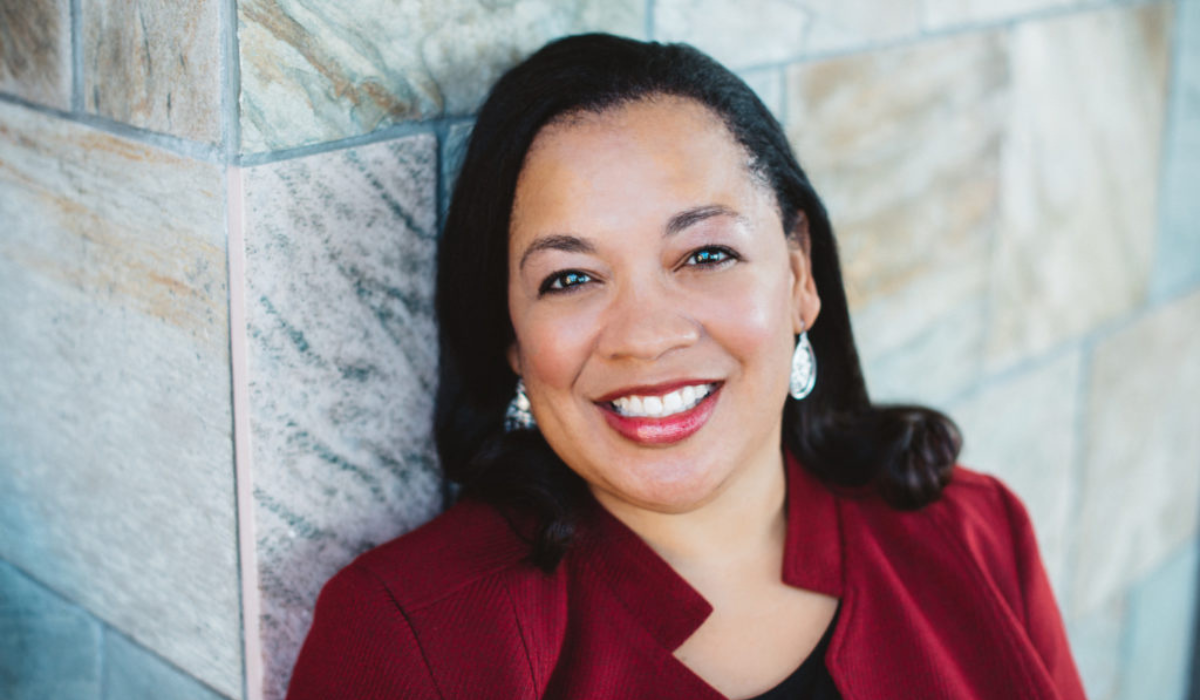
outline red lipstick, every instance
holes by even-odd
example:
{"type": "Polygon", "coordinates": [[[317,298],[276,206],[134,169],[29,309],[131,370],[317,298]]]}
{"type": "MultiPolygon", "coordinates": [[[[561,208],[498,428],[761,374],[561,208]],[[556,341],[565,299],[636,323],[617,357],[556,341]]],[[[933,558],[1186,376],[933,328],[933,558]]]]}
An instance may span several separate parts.
{"type": "Polygon", "coordinates": [[[609,402],[614,399],[629,395],[660,396],[686,385],[706,382],[685,381],[651,387],[626,389],[618,393],[610,394],[603,403],[598,403],[608,424],[622,436],[634,442],[650,445],[659,445],[675,443],[683,440],[700,430],[711,416],[723,384],[718,384],[712,392],[691,409],[667,417],[643,417],[625,416],[616,412],[609,402]]]}

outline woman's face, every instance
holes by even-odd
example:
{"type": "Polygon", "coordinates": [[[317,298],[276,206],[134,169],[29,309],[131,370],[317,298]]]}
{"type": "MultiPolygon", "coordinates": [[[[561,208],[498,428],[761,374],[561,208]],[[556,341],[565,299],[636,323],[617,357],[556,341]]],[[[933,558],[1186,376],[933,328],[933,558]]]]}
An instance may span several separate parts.
{"type": "Polygon", "coordinates": [[[814,321],[819,305],[806,256],[797,238],[785,238],[772,191],[749,171],[747,154],[717,117],[698,102],[684,98],[660,97],[553,123],[536,136],[518,181],[510,231],[508,304],[516,338],[508,359],[523,378],[538,427],[552,448],[610,509],[620,503],[660,512],[686,512],[707,504],[752,470],[779,467],[781,419],[795,335],[814,321]]]}

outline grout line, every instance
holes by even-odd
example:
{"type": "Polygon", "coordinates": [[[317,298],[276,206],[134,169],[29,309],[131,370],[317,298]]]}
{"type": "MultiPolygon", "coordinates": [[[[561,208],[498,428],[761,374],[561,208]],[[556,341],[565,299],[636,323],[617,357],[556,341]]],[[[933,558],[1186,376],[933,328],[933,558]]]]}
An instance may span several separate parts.
{"type": "Polygon", "coordinates": [[[264,692],[264,673],[260,622],[262,608],[256,545],[257,540],[254,514],[247,335],[245,230],[243,170],[231,165],[226,171],[227,187],[226,194],[229,295],[230,349],[233,414],[234,466],[241,602],[245,696],[246,700],[261,700],[264,692]]]}
{"type": "Polygon", "coordinates": [[[1098,338],[1092,338],[1079,345],[1080,358],[1075,396],[1076,405],[1072,429],[1075,447],[1069,470],[1070,489],[1068,497],[1065,543],[1062,599],[1059,603],[1060,610],[1070,611],[1066,614],[1073,618],[1078,606],[1074,590],[1076,562],[1080,545],[1081,527],[1084,503],[1084,490],[1087,465],[1091,455],[1088,440],[1088,422],[1092,387],[1091,380],[1098,338]]]}
{"type": "Polygon", "coordinates": [[[97,660],[100,679],[99,695],[101,700],[109,700],[110,695],[109,690],[109,670],[106,655],[106,647],[108,638],[108,634],[106,634],[105,625],[97,620],[97,624],[93,625],[93,630],[97,651],[97,660]]]}
{"type": "Polygon", "coordinates": [[[71,40],[71,67],[72,73],[70,102],[72,111],[81,114],[85,112],[84,79],[84,70],[82,14],[81,0],[70,0],[69,9],[71,40]]]}
{"type": "Polygon", "coordinates": [[[1182,15],[1185,11],[1186,0],[1182,2],[1172,2],[1173,10],[1170,53],[1166,78],[1163,120],[1160,130],[1159,158],[1157,174],[1158,180],[1156,191],[1157,198],[1155,210],[1156,224],[1154,232],[1154,254],[1151,264],[1151,273],[1146,292],[1151,300],[1164,295],[1168,290],[1154,287],[1159,276],[1152,273],[1162,268],[1164,232],[1169,223],[1168,218],[1171,189],[1168,184],[1175,160],[1174,149],[1170,147],[1176,140],[1174,136],[1180,121],[1178,112],[1183,112],[1185,95],[1176,87],[1182,87],[1181,73],[1185,28],[1182,15]]]}
{"type": "Polygon", "coordinates": [[[235,160],[236,164],[245,167],[255,166],[345,149],[420,134],[436,134],[437,126],[442,119],[440,118],[402,123],[368,133],[331,141],[285,149],[240,155],[235,160]]]}
{"type": "Polygon", "coordinates": [[[656,39],[655,34],[656,29],[655,22],[656,0],[645,0],[644,11],[645,11],[644,24],[645,40],[652,41],[656,39]]]}
{"type": "Polygon", "coordinates": [[[237,6],[237,0],[223,0],[219,6],[222,40],[221,109],[223,124],[222,130],[225,160],[228,163],[234,163],[241,148],[240,109],[240,93],[241,85],[237,6]]]}
{"type": "Polygon", "coordinates": [[[217,146],[188,140],[135,127],[100,116],[89,114],[77,114],[31,102],[23,98],[5,93],[0,93],[0,103],[7,103],[26,108],[33,111],[76,123],[116,136],[195,160],[218,164],[223,163],[220,150],[217,146]]]}
{"type": "Polygon", "coordinates": [[[445,212],[445,195],[448,184],[445,180],[445,169],[447,161],[447,149],[449,145],[449,135],[451,127],[446,120],[438,120],[434,125],[434,134],[436,139],[435,156],[435,225],[434,229],[439,239],[444,226],[445,212]]]}

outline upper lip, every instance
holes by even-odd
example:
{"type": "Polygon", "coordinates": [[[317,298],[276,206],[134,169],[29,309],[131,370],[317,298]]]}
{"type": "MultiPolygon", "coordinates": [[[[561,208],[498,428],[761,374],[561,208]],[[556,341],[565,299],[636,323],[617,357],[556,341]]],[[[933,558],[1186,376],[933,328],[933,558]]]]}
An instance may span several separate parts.
{"type": "Polygon", "coordinates": [[[626,396],[663,396],[686,386],[699,386],[719,383],[719,380],[709,379],[682,379],[663,382],[658,384],[633,386],[622,388],[604,395],[595,400],[599,402],[610,402],[626,396]]]}

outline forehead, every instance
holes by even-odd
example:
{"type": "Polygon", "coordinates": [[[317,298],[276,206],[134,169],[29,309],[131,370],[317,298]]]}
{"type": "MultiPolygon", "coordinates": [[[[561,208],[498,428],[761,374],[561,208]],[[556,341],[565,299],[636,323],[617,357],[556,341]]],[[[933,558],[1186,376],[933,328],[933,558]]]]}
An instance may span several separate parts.
{"type": "Polygon", "coordinates": [[[552,122],[539,133],[532,144],[519,177],[513,212],[512,235],[529,225],[551,222],[565,227],[581,216],[593,222],[608,215],[667,214],[671,211],[704,203],[736,204],[735,200],[758,197],[767,191],[761,178],[753,174],[750,156],[716,113],[693,99],[670,96],[654,96],[595,113],[576,113],[552,122]]]}

